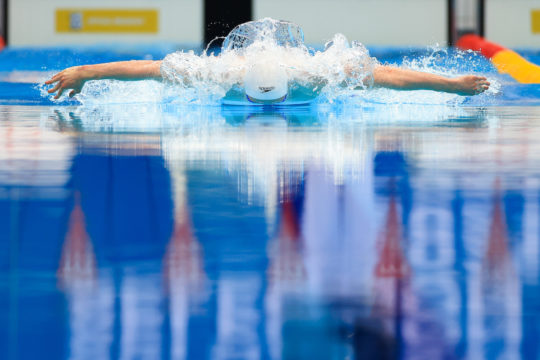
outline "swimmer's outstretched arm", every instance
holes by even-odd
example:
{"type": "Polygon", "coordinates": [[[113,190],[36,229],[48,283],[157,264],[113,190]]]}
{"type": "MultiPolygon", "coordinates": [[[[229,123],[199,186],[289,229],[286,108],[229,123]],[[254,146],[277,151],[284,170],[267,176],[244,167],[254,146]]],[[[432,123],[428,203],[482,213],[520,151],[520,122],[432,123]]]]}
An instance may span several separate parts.
{"type": "Polygon", "coordinates": [[[468,75],[455,78],[449,78],[433,74],[416,71],[389,66],[378,66],[373,71],[374,86],[405,90],[430,90],[447,92],[462,95],[475,95],[486,91],[490,85],[489,81],[485,77],[473,75],[468,75]]]}
{"type": "Polygon", "coordinates": [[[71,97],[80,92],[86,81],[90,80],[107,79],[130,80],[155,79],[161,79],[160,69],[161,61],[143,60],[133,60],[131,61],[126,61],[89,65],[77,66],[68,68],[56,74],[52,78],[45,82],[46,85],[55,84],[53,88],[49,89],[48,93],[58,92],[55,97],[57,100],[66,89],[73,89],[68,95],[71,97]]]}

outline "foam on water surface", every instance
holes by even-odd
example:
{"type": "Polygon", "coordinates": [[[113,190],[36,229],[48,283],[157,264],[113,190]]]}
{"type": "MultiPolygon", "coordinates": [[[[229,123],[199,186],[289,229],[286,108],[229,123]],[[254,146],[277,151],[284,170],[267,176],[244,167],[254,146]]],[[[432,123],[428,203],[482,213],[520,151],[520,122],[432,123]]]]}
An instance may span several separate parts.
{"type": "MultiPolygon", "coordinates": [[[[266,18],[261,20],[240,25],[226,38],[221,52],[217,55],[206,51],[199,55],[194,51],[180,51],[169,54],[164,58],[161,69],[165,82],[148,81],[138,82],[124,82],[109,80],[88,82],[76,99],[84,104],[107,104],[145,102],[210,105],[219,105],[226,99],[225,103],[248,103],[244,99],[242,85],[244,73],[248,67],[262,59],[280,64],[288,72],[291,92],[305,90],[311,93],[309,101],[302,101],[298,103],[348,103],[352,105],[360,102],[390,104],[408,103],[417,104],[462,104],[467,97],[430,91],[409,91],[405,92],[387,89],[371,89],[373,68],[380,64],[360,42],[350,41],[342,34],[336,34],[325,46],[323,50],[317,50],[304,44],[301,28],[291,23],[266,18]]],[[[494,70],[483,63],[481,59],[469,53],[455,52],[448,54],[445,49],[434,47],[429,51],[428,55],[409,59],[405,58],[400,66],[447,76],[457,76],[477,70],[488,71],[494,70]]],[[[479,97],[488,101],[499,93],[500,83],[491,77],[492,89],[479,97]]],[[[43,85],[40,90],[43,96],[48,96],[43,85]]],[[[288,103],[295,103],[294,96],[289,96],[288,103]]]]}
{"type": "Polygon", "coordinates": [[[286,71],[290,80],[290,86],[309,87],[314,93],[314,97],[320,93],[329,98],[333,97],[356,88],[367,88],[372,80],[370,76],[377,61],[369,56],[367,49],[359,43],[353,42],[351,45],[343,35],[337,34],[324,51],[315,51],[304,45],[302,39],[291,35],[289,39],[284,39],[279,30],[285,23],[270,19],[264,19],[254,23],[259,26],[248,26],[235,29],[226,40],[222,52],[217,55],[205,53],[199,56],[192,52],[177,52],[169,55],[164,59],[161,70],[163,76],[169,83],[169,94],[178,102],[186,102],[210,103],[218,101],[237,86],[241,87],[244,74],[248,68],[262,59],[282,66],[286,71]]]}

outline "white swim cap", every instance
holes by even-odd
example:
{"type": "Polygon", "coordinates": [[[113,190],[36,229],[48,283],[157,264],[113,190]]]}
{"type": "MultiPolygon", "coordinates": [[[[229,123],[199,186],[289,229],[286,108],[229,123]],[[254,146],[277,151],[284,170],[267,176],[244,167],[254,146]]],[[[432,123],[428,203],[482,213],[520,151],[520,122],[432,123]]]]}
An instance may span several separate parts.
{"type": "Polygon", "coordinates": [[[268,61],[256,63],[250,66],[246,72],[244,79],[244,84],[246,96],[248,100],[255,103],[268,104],[283,102],[286,98],[288,93],[288,77],[286,71],[278,64],[268,61]]]}

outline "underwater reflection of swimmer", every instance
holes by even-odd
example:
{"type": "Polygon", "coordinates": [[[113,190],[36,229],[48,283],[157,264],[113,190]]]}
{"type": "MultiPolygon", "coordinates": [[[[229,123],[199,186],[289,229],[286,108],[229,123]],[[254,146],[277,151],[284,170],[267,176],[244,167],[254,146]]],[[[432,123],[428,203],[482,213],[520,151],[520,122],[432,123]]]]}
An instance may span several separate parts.
{"type": "Polygon", "coordinates": [[[203,93],[214,92],[219,95],[224,103],[288,104],[308,103],[326,89],[365,89],[371,87],[384,87],[403,90],[430,90],[454,93],[462,95],[473,95],[481,93],[488,89],[490,84],[484,76],[468,75],[452,78],[390,66],[380,65],[359,42],[353,42],[351,46],[342,35],[336,35],[324,51],[311,51],[303,44],[303,33],[297,25],[267,18],[239,25],[226,37],[221,54],[217,56],[207,55],[196,56],[192,53],[177,52],[157,61],[149,60],[127,61],[70,67],[54,75],[46,84],[55,84],[48,92],[56,94],[55,99],[59,98],[65,90],[70,89],[69,96],[73,96],[81,91],[86,81],[103,79],[134,80],[148,79],[165,80],[186,88],[191,87],[203,93]]]}

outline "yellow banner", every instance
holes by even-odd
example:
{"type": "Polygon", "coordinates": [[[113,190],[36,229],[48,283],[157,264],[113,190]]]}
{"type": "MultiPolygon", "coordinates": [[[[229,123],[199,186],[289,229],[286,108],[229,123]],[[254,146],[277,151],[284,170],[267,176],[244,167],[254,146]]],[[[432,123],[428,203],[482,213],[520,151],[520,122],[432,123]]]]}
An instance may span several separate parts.
{"type": "Polygon", "coordinates": [[[540,32],[540,9],[536,9],[531,11],[531,19],[532,33],[535,34],[539,34],[540,32]]]}
{"type": "Polygon", "coordinates": [[[69,33],[158,33],[158,10],[154,9],[56,9],[56,31],[62,33],[68,32],[69,33]]]}

